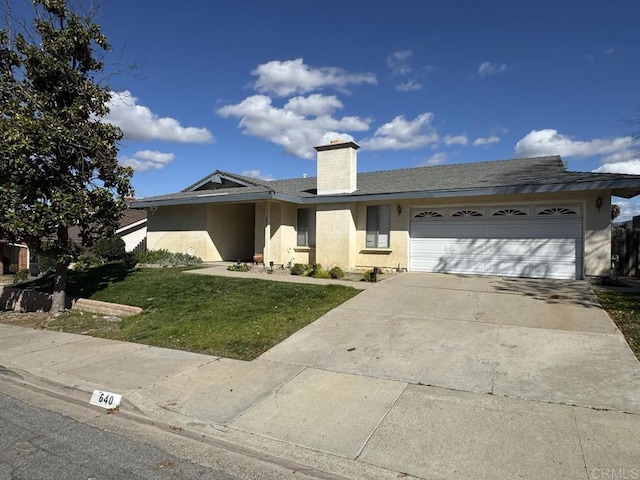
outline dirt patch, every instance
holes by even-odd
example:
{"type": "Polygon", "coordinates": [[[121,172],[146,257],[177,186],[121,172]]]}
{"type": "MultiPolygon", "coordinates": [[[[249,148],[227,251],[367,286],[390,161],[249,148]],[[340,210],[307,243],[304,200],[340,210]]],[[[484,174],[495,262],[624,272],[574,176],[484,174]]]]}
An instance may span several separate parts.
{"type": "Polygon", "coordinates": [[[12,311],[0,311],[0,323],[37,329],[46,329],[49,322],[55,318],[53,314],[46,312],[41,312],[19,313],[12,311]]]}

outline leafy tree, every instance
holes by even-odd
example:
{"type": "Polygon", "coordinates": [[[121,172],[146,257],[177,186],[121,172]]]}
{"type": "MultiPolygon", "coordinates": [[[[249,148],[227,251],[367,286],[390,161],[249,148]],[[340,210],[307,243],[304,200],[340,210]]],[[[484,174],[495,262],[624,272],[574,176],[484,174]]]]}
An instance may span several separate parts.
{"type": "Polygon", "coordinates": [[[69,263],[79,255],[81,247],[69,240],[68,227],[79,225],[82,245],[89,248],[100,235],[112,235],[126,206],[125,197],[132,194],[130,182],[132,170],[118,165],[117,152],[122,133],[118,127],[101,122],[100,118],[108,113],[110,90],[95,78],[104,70],[100,57],[111,49],[99,26],[88,16],[80,15],[68,7],[67,0],[33,0],[34,10],[33,28],[23,28],[14,35],[8,23],[0,32],[0,206],[0,230],[5,237],[26,242],[36,253],[54,257],[56,264],[52,311],[65,309],[67,270],[69,263]]]}
{"type": "Polygon", "coordinates": [[[616,204],[612,204],[611,207],[611,219],[612,221],[616,219],[620,214],[621,213],[620,206],[616,204]]]}
{"type": "Polygon", "coordinates": [[[97,240],[92,250],[92,253],[104,261],[113,261],[122,260],[127,256],[125,243],[123,239],[116,236],[106,237],[97,240]]]}

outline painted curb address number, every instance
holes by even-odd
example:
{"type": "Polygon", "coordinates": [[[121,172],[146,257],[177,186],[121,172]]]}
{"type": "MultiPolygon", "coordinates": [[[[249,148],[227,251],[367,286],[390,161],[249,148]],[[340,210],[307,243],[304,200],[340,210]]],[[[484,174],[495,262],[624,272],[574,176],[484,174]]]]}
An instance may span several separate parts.
{"type": "Polygon", "coordinates": [[[98,390],[94,390],[90,400],[90,404],[94,405],[108,409],[113,409],[118,407],[122,399],[122,395],[114,393],[98,390]]]}

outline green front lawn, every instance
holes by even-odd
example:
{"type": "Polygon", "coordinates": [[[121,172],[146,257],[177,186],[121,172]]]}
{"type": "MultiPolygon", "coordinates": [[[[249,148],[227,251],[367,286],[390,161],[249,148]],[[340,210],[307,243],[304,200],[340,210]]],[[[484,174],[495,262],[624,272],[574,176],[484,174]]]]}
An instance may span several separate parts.
{"type": "Polygon", "coordinates": [[[640,360],[640,293],[623,293],[603,291],[595,291],[600,303],[621,331],[638,359],[640,360]]]}
{"type": "Polygon", "coordinates": [[[108,322],[99,315],[74,311],[60,316],[47,324],[49,329],[191,351],[245,360],[251,360],[340,304],[357,294],[358,290],[338,285],[317,286],[260,280],[182,274],[183,269],[148,269],[130,270],[114,265],[107,265],[74,275],[71,282],[70,293],[98,300],[140,306],[145,310],[142,314],[124,318],[120,323],[108,322]]]}

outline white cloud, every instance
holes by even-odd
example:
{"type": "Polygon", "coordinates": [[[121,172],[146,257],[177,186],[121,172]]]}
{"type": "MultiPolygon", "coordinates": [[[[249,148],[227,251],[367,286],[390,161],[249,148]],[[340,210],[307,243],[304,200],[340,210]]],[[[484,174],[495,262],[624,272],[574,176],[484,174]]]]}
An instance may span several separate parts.
{"type": "Polygon", "coordinates": [[[274,179],[276,178],[269,174],[263,174],[261,170],[259,169],[253,169],[249,170],[245,170],[241,172],[241,175],[244,176],[257,179],[269,181],[276,180],[274,179]]]}
{"type": "Polygon", "coordinates": [[[574,140],[567,136],[560,134],[557,130],[551,129],[545,129],[541,130],[533,130],[518,142],[515,147],[515,155],[521,157],[556,155],[560,155],[564,157],[589,157],[599,155],[610,155],[626,151],[631,147],[633,140],[631,136],[606,139],[595,139],[586,141],[574,140]]]}
{"type": "Polygon", "coordinates": [[[621,151],[605,157],[602,160],[603,163],[623,163],[637,158],[639,152],[635,152],[630,149],[628,150],[621,151]]]}
{"type": "Polygon", "coordinates": [[[272,93],[283,97],[322,89],[326,87],[332,87],[342,92],[347,92],[347,85],[358,85],[364,83],[377,84],[375,73],[361,73],[352,74],[336,67],[322,67],[316,68],[305,65],[302,57],[294,60],[282,61],[271,61],[260,65],[251,72],[257,79],[253,85],[256,90],[261,93],[272,93]]]}
{"type": "MultiPolygon", "coordinates": [[[[237,104],[224,106],[217,111],[220,116],[240,118],[239,125],[243,129],[243,133],[265,139],[284,147],[286,152],[298,157],[311,159],[315,157],[315,152],[312,147],[329,143],[332,139],[340,139],[344,141],[353,141],[353,137],[345,132],[354,131],[365,131],[369,129],[369,120],[351,116],[336,118],[328,115],[306,116],[294,111],[307,111],[314,110],[309,106],[322,104],[323,99],[316,99],[312,101],[299,100],[287,109],[274,106],[270,97],[263,95],[255,95],[247,98],[237,104]]],[[[336,103],[329,97],[322,97],[327,103],[335,107],[336,103]]],[[[316,111],[323,110],[318,107],[316,111]]]]}
{"type": "Polygon", "coordinates": [[[593,171],[595,172],[600,173],[612,173],[631,174],[640,175],[640,159],[634,159],[620,162],[605,163],[593,171]]]}
{"type": "Polygon", "coordinates": [[[109,103],[110,113],[103,118],[104,122],[113,124],[121,128],[126,139],[141,141],[146,141],[154,139],[184,143],[207,143],[215,141],[212,135],[206,128],[184,127],[175,119],[168,117],[160,117],[147,107],[137,104],[137,99],[128,91],[113,92],[109,103]]]}
{"type": "MultiPolygon", "coordinates": [[[[400,92],[409,92],[421,90],[425,85],[416,79],[422,77],[423,73],[414,74],[414,68],[410,65],[409,61],[413,54],[413,50],[404,50],[395,52],[387,57],[387,65],[394,77],[405,77],[405,79],[396,85],[396,90],[400,92]],[[409,75],[414,78],[407,78],[409,75]]],[[[427,66],[425,70],[430,72],[433,67],[427,66]]]]}
{"type": "Polygon", "coordinates": [[[617,222],[629,220],[635,216],[640,215],[640,202],[634,200],[630,200],[619,198],[612,198],[612,203],[617,204],[620,208],[620,215],[614,220],[617,222]]]}
{"type": "Polygon", "coordinates": [[[412,67],[408,63],[409,58],[413,55],[413,50],[404,50],[395,52],[387,57],[387,65],[392,71],[392,75],[407,75],[413,71],[412,67]]]}
{"type": "Polygon", "coordinates": [[[410,80],[406,81],[395,86],[397,91],[406,92],[421,90],[423,88],[423,84],[420,83],[414,80],[410,80]]]}
{"type": "Polygon", "coordinates": [[[378,128],[372,138],[366,138],[361,141],[361,145],[366,148],[372,150],[381,150],[388,149],[392,150],[415,149],[423,147],[429,144],[438,142],[439,136],[431,124],[433,117],[432,113],[427,112],[418,116],[413,121],[408,121],[402,116],[395,117],[392,121],[385,124],[378,128]]]}
{"type": "Polygon", "coordinates": [[[460,134],[462,135],[446,135],[443,139],[444,142],[447,146],[456,145],[456,144],[464,146],[468,144],[468,137],[464,134],[460,134]]]}
{"type": "Polygon", "coordinates": [[[477,138],[472,142],[473,146],[483,146],[497,143],[501,142],[499,137],[495,135],[492,135],[488,137],[481,137],[477,138]]]}
{"type": "Polygon", "coordinates": [[[303,116],[310,115],[315,115],[315,116],[331,114],[336,110],[342,108],[343,106],[342,102],[334,96],[325,96],[321,94],[313,94],[306,97],[302,96],[291,98],[284,107],[284,109],[303,116]]]}
{"type": "Polygon", "coordinates": [[[119,163],[123,166],[128,166],[132,167],[134,171],[143,172],[152,169],[162,169],[167,164],[175,159],[175,155],[172,153],[165,153],[157,151],[145,150],[136,152],[132,157],[126,157],[119,158],[119,163]]]}
{"type": "Polygon", "coordinates": [[[441,165],[445,163],[447,159],[447,154],[442,152],[438,153],[437,153],[426,159],[420,164],[423,166],[434,166],[441,165]]]}
{"type": "Polygon", "coordinates": [[[487,76],[489,75],[493,75],[505,72],[509,67],[508,65],[504,64],[499,65],[497,64],[493,64],[489,62],[484,62],[479,65],[478,72],[481,77],[487,76]]]}

